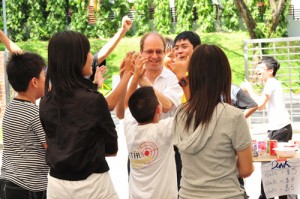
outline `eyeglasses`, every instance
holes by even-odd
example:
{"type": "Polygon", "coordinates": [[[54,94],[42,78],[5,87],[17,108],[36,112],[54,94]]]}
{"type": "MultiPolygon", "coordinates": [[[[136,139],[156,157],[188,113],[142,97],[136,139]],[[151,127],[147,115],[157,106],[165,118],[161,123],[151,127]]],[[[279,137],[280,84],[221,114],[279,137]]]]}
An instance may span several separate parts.
{"type": "Polygon", "coordinates": [[[154,50],[156,51],[152,50],[145,50],[147,51],[143,51],[146,55],[150,55],[149,56],[154,54],[155,51],[156,55],[161,56],[163,55],[164,51],[162,50],[154,50]]]}

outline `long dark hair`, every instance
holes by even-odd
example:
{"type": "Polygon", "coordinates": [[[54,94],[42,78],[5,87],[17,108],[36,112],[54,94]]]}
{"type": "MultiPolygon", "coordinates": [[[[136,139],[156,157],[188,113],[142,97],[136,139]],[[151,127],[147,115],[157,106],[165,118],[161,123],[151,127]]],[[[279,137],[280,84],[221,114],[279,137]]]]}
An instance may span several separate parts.
{"type": "Polygon", "coordinates": [[[86,36],[78,32],[70,31],[57,32],[50,40],[48,47],[48,66],[46,78],[45,89],[45,94],[51,93],[54,97],[58,97],[62,96],[67,95],[72,92],[73,86],[85,86],[82,82],[84,78],[82,71],[85,64],[87,60],[87,55],[90,50],[90,44],[86,36]]]}
{"type": "Polygon", "coordinates": [[[189,71],[189,78],[190,98],[180,111],[184,111],[183,116],[187,117],[185,126],[188,130],[193,119],[195,119],[193,128],[195,129],[201,124],[206,128],[212,117],[213,112],[217,104],[221,102],[231,103],[230,90],[231,92],[231,70],[229,62],[225,54],[218,46],[204,44],[197,47],[194,51],[190,59],[188,73],[189,71]]]}

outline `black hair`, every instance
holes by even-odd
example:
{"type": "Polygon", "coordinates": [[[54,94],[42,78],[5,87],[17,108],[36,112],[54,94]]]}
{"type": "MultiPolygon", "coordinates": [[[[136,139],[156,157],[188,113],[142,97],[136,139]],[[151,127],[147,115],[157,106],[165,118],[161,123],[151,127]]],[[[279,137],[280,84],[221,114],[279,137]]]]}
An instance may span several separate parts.
{"type": "Polygon", "coordinates": [[[174,42],[175,45],[177,41],[184,40],[188,40],[193,46],[193,48],[195,48],[199,45],[201,44],[201,40],[198,34],[192,31],[184,31],[180,33],[175,37],[174,42]]]}
{"type": "Polygon", "coordinates": [[[26,52],[25,53],[19,54],[12,54],[8,61],[6,68],[7,76],[8,76],[8,80],[14,90],[18,92],[24,92],[27,90],[29,83],[34,76],[35,78],[39,79],[41,71],[45,68],[46,68],[46,64],[43,58],[39,55],[34,53],[26,52]]]}
{"type": "Polygon", "coordinates": [[[48,68],[46,77],[45,92],[47,94],[51,91],[51,94],[55,97],[60,97],[64,95],[72,93],[73,87],[78,86],[86,87],[82,82],[84,78],[82,71],[87,59],[88,52],[90,51],[90,44],[86,36],[81,33],[72,31],[64,31],[56,33],[50,40],[48,47],[48,68]],[[50,81],[51,83],[51,90],[50,88],[50,81]]]}
{"type": "Polygon", "coordinates": [[[262,57],[258,63],[258,64],[262,64],[262,63],[266,65],[267,69],[272,69],[273,71],[273,76],[275,77],[276,74],[278,69],[280,68],[280,65],[278,61],[274,58],[270,56],[264,56],[266,57],[262,57]]]}
{"type": "Polygon", "coordinates": [[[159,103],[159,102],[152,87],[139,87],[130,97],[128,103],[129,108],[132,115],[139,123],[144,123],[153,121],[155,114],[156,108],[159,103]]]}

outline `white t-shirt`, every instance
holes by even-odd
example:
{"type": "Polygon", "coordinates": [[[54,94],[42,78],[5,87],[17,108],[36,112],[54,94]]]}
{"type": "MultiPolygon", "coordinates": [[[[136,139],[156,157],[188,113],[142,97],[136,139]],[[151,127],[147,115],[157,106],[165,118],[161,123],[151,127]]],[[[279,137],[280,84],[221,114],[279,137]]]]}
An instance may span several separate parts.
{"type": "Polygon", "coordinates": [[[281,84],[277,79],[273,78],[268,78],[264,87],[263,94],[271,96],[270,97],[268,103],[267,102],[266,107],[268,115],[269,125],[268,130],[277,130],[291,123],[290,121],[289,114],[285,107],[282,88],[281,84]]]}
{"type": "Polygon", "coordinates": [[[169,117],[174,116],[176,109],[181,103],[183,92],[182,88],[179,86],[177,78],[174,73],[173,74],[170,70],[163,67],[161,74],[156,78],[153,84],[153,87],[164,94],[164,95],[172,101],[174,105],[167,113],[163,113],[159,119],[163,119],[169,117]]]}
{"type": "Polygon", "coordinates": [[[151,123],[143,125],[138,125],[135,119],[131,115],[129,109],[125,110],[124,129],[129,154],[130,164],[129,191],[129,199],[151,199],[155,198],[172,199],[177,199],[178,195],[177,187],[176,170],[174,151],[172,141],[172,132],[171,130],[173,122],[173,118],[171,117],[159,121],[159,123],[151,123]]]}

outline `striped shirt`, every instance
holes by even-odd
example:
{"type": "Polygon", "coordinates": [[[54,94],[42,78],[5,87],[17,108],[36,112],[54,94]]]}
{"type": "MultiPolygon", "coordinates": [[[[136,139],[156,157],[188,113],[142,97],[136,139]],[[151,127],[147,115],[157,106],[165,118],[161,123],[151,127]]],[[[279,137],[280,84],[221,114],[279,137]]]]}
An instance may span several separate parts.
{"type": "Polygon", "coordinates": [[[41,143],[46,143],[45,136],[40,120],[38,106],[28,101],[13,99],[11,103],[7,107],[3,119],[3,141],[4,147],[2,160],[1,177],[14,183],[30,191],[44,191],[47,187],[47,176],[49,168],[45,161],[45,149],[41,143]]]}

